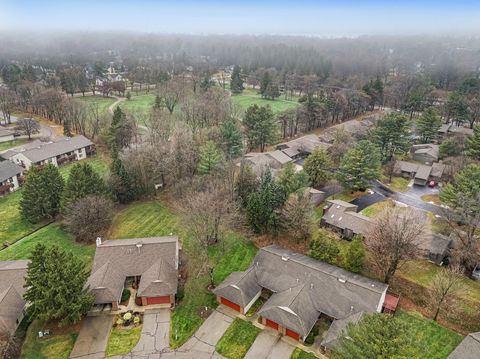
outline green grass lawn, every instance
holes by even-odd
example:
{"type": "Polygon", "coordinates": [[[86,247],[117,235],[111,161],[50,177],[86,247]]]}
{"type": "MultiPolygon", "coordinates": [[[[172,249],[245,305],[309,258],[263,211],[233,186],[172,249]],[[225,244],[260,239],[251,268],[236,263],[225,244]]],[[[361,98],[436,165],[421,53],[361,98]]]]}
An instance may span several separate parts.
{"type": "Polygon", "coordinates": [[[387,208],[390,208],[394,206],[393,202],[389,200],[383,200],[385,201],[378,202],[366,208],[361,211],[362,214],[368,217],[374,217],[382,211],[387,208]]]}
{"type": "Polygon", "coordinates": [[[293,355],[289,358],[292,359],[319,359],[314,354],[308,353],[298,348],[296,348],[292,354],[293,355]]]}
{"type": "Polygon", "coordinates": [[[13,147],[20,146],[29,142],[31,142],[27,139],[15,139],[17,140],[2,142],[0,142],[0,151],[3,151],[13,147]]]}
{"type": "Polygon", "coordinates": [[[88,163],[92,166],[94,170],[102,176],[105,177],[109,172],[110,161],[106,154],[99,153],[95,156],[79,161],[67,164],[67,165],[59,167],[59,171],[66,181],[71,169],[76,163],[88,163]]]}
{"type": "Polygon", "coordinates": [[[401,310],[397,312],[396,316],[407,323],[411,325],[414,330],[411,334],[415,339],[421,343],[422,352],[419,358],[440,359],[445,359],[456,346],[460,343],[463,338],[462,336],[441,326],[432,320],[424,318],[420,314],[413,312],[406,312],[401,310]]]}
{"type": "Polygon", "coordinates": [[[120,103],[119,105],[121,109],[135,116],[137,120],[140,124],[144,124],[155,102],[155,95],[151,93],[150,94],[146,94],[132,97],[131,100],[126,100],[120,103]]]}
{"type": "Polygon", "coordinates": [[[78,333],[75,331],[69,331],[64,334],[61,332],[59,333],[54,329],[35,319],[28,328],[25,340],[23,344],[20,359],[68,359],[74,345],[78,333]],[[38,338],[38,332],[47,328],[51,330],[51,336],[44,338],[38,338]]]}
{"type": "Polygon", "coordinates": [[[387,185],[393,190],[399,192],[404,192],[408,190],[408,185],[410,182],[410,180],[402,177],[392,177],[392,180],[390,184],[387,185]]]}
{"type": "Polygon", "coordinates": [[[106,350],[106,357],[110,356],[126,354],[130,352],[135,346],[138,342],[141,335],[142,327],[141,325],[135,328],[127,329],[119,329],[116,327],[112,329],[108,342],[106,350]]]}
{"type": "Polygon", "coordinates": [[[100,96],[96,95],[98,96],[94,96],[76,97],[76,98],[83,102],[87,104],[98,104],[99,109],[100,113],[107,113],[108,111],[108,107],[116,101],[116,99],[111,97],[106,97],[100,96]]]}
{"type": "Polygon", "coordinates": [[[282,99],[282,97],[272,100],[262,99],[257,90],[251,89],[246,89],[240,94],[236,95],[232,95],[232,101],[245,111],[250,105],[256,104],[260,106],[270,105],[270,106],[275,114],[297,107],[299,105],[297,101],[291,100],[292,101],[282,99]]]}
{"type": "Polygon", "coordinates": [[[229,359],[242,359],[261,331],[262,330],[256,327],[251,323],[237,318],[233,322],[217,344],[216,349],[218,353],[229,359]]]}
{"type": "MultiPolygon", "coordinates": [[[[429,288],[436,273],[442,269],[442,268],[425,260],[412,260],[404,263],[398,271],[396,275],[399,275],[410,281],[429,288]]],[[[473,301],[480,303],[480,282],[464,277],[462,281],[463,286],[463,290],[458,292],[458,297],[473,301]]]]}
{"type": "MultiPolygon", "coordinates": [[[[177,305],[172,315],[170,336],[170,345],[175,348],[180,346],[193,334],[203,321],[198,311],[206,306],[211,308],[216,306],[215,296],[206,289],[210,281],[206,274],[199,275],[193,271],[196,255],[187,233],[179,215],[174,211],[158,201],[135,202],[123,210],[114,218],[109,238],[114,239],[155,236],[161,236],[173,234],[179,236],[187,262],[188,273],[187,280],[183,289],[183,298],[177,305]]],[[[229,233],[223,243],[211,248],[209,254],[215,266],[214,273],[214,279],[217,284],[233,271],[245,270],[250,264],[257,250],[252,242],[235,233],[229,233]]]]}
{"type": "Polygon", "coordinates": [[[41,243],[47,245],[58,245],[63,248],[72,252],[79,257],[85,260],[86,263],[91,263],[95,250],[94,245],[83,245],[74,241],[73,237],[61,229],[59,224],[51,224],[43,228],[42,228],[31,235],[5,249],[0,251],[0,260],[9,260],[28,259],[37,243],[41,243]]]}

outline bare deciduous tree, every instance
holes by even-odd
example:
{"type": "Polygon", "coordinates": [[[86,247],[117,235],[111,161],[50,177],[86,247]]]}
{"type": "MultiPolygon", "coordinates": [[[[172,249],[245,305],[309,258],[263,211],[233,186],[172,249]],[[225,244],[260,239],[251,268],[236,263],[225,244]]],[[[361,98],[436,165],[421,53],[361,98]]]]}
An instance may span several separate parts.
{"type": "Polygon", "coordinates": [[[24,118],[26,119],[21,119],[17,121],[15,128],[15,130],[28,136],[28,140],[29,138],[30,140],[32,135],[40,132],[40,126],[38,122],[31,118],[24,118]]]}
{"type": "Polygon", "coordinates": [[[434,311],[433,321],[436,321],[440,311],[458,291],[460,291],[462,287],[463,271],[460,265],[453,265],[441,269],[434,277],[431,284],[429,301],[434,311]]]}
{"type": "Polygon", "coordinates": [[[309,238],[312,232],[314,223],[313,206],[306,190],[302,192],[291,194],[281,211],[281,220],[282,218],[281,226],[298,242],[303,241],[309,238]]]}
{"type": "Polygon", "coordinates": [[[373,261],[384,282],[389,283],[402,261],[415,258],[419,253],[418,240],[423,235],[425,226],[425,217],[416,211],[414,211],[409,208],[393,207],[385,210],[377,217],[367,233],[365,243],[369,251],[373,261]]]}

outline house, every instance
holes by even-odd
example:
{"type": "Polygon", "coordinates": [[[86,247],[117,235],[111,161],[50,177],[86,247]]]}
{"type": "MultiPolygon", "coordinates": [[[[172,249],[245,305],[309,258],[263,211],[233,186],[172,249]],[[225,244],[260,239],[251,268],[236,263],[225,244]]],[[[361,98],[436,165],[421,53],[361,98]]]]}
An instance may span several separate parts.
{"type": "Polygon", "coordinates": [[[19,188],[23,180],[23,174],[24,168],[12,162],[8,161],[0,161],[0,196],[7,194],[16,190],[19,188]]]}
{"type": "Polygon", "coordinates": [[[465,337],[462,341],[446,359],[478,359],[480,355],[480,332],[474,332],[476,333],[471,333],[465,337]]]}
{"type": "Polygon", "coordinates": [[[259,250],[250,267],[245,272],[234,272],[221,283],[214,291],[219,303],[223,304],[240,313],[246,313],[263,292],[271,295],[258,312],[264,325],[296,340],[304,341],[312,329],[321,314],[331,318],[334,324],[337,320],[342,320],[362,312],[381,312],[386,294],[388,285],[344,270],[340,268],[291,251],[275,245],[270,245],[259,250]]]}
{"type": "Polygon", "coordinates": [[[311,204],[315,207],[316,207],[325,200],[327,196],[325,192],[321,191],[311,187],[308,187],[306,192],[309,197],[311,204]]]}
{"type": "Polygon", "coordinates": [[[410,155],[413,160],[418,162],[427,163],[432,164],[430,163],[438,162],[439,156],[439,146],[434,144],[419,144],[417,145],[413,145],[410,149],[410,155]]]}
{"type": "Polygon", "coordinates": [[[311,154],[315,148],[320,147],[327,149],[332,146],[331,144],[323,142],[319,139],[319,137],[313,134],[309,134],[284,143],[277,145],[276,149],[281,151],[285,154],[292,159],[304,158],[311,154]]]}
{"type": "Polygon", "coordinates": [[[440,128],[437,133],[437,140],[440,141],[450,135],[469,136],[473,135],[473,129],[468,128],[461,126],[455,126],[451,123],[447,123],[449,124],[443,124],[440,128]]]}
{"type": "Polygon", "coordinates": [[[451,237],[447,237],[442,235],[431,232],[427,235],[423,236],[419,239],[418,246],[420,250],[423,257],[434,263],[438,265],[442,265],[448,257],[450,255],[450,251],[453,246],[453,241],[451,237]]]}
{"type": "Polygon", "coordinates": [[[24,286],[25,282],[25,277],[27,272],[28,260],[18,260],[14,261],[0,261],[0,338],[13,334],[23,317],[24,309],[26,303],[23,297],[25,290],[24,286]]]}
{"type": "Polygon", "coordinates": [[[351,240],[356,234],[364,235],[368,230],[372,223],[372,219],[357,212],[358,206],[341,200],[327,200],[328,208],[324,210],[324,214],[321,220],[321,226],[328,227],[340,233],[345,238],[351,240]]]}
{"type": "Polygon", "coordinates": [[[441,163],[434,163],[430,166],[411,162],[401,161],[396,161],[393,172],[396,175],[408,178],[413,178],[416,185],[424,186],[431,180],[440,181],[442,176],[445,169],[445,165],[441,163]]]}
{"type": "Polygon", "coordinates": [[[11,130],[4,129],[0,127],[0,143],[4,142],[13,141],[14,139],[14,132],[10,131],[11,130]]]}
{"type": "Polygon", "coordinates": [[[249,153],[244,156],[246,163],[250,165],[253,171],[259,177],[269,168],[273,173],[282,168],[281,167],[285,164],[292,161],[292,159],[279,150],[274,151],[258,153],[254,152],[249,153]]]}
{"type": "Polygon", "coordinates": [[[41,166],[51,162],[56,166],[84,159],[95,154],[95,145],[83,135],[71,137],[59,137],[47,142],[36,140],[31,143],[25,145],[12,148],[0,154],[0,156],[13,162],[21,166],[28,170],[32,165],[37,166],[41,166]]]}
{"type": "Polygon", "coordinates": [[[91,273],[87,285],[95,295],[95,305],[111,304],[113,310],[117,310],[127,280],[132,282],[136,290],[136,302],[143,305],[159,304],[170,307],[174,305],[178,279],[179,253],[179,245],[177,236],[163,237],[139,238],[116,240],[109,240],[102,243],[101,238],[97,239],[97,246],[91,273]]]}

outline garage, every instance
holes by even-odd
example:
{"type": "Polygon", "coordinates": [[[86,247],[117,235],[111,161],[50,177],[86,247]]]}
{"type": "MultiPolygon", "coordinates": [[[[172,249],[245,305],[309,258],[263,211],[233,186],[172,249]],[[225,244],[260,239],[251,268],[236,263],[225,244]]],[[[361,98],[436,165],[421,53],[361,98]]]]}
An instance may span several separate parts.
{"type": "Polygon", "coordinates": [[[242,312],[241,311],[240,305],[237,304],[233,302],[228,300],[228,299],[221,297],[220,300],[221,304],[223,304],[238,312],[242,312]]]}
{"type": "Polygon", "coordinates": [[[279,325],[279,324],[275,322],[268,319],[266,319],[266,326],[274,329],[278,331],[279,325]]]}
{"type": "Polygon", "coordinates": [[[288,336],[296,340],[299,340],[300,339],[300,335],[297,333],[287,328],[286,329],[286,336],[288,336]]]}
{"type": "Polygon", "coordinates": [[[170,296],[160,296],[158,297],[148,297],[147,300],[147,305],[158,304],[170,304],[170,296]]]}

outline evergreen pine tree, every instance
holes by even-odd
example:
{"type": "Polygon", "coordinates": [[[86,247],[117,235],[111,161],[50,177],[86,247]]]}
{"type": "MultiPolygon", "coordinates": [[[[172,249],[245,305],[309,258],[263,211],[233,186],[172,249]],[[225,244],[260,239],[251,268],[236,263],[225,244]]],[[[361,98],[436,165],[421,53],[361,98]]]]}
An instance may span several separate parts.
{"type": "Polygon", "coordinates": [[[422,114],[418,120],[417,127],[418,134],[421,136],[423,143],[428,143],[432,142],[436,139],[438,131],[441,126],[441,119],[437,111],[434,107],[428,107],[422,114]]]}
{"type": "Polygon", "coordinates": [[[260,88],[259,93],[261,94],[262,98],[267,98],[268,88],[271,83],[271,80],[270,73],[267,71],[265,71],[262,77],[260,84],[260,88]]]}
{"type": "Polygon", "coordinates": [[[333,163],[329,155],[325,149],[321,147],[317,147],[306,159],[304,163],[303,169],[307,174],[311,184],[314,188],[325,184],[332,176],[333,163]]]}
{"type": "Polygon", "coordinates": [[[60,207],[60,201],[64,183],[63,177],[59,173],[58,168],[51,164],[47,164],[44,168],[40,169],[32,167],[27,174],[22,191],[22,197],[20,201],[20,208],[22,216],[27,220],[33,223],[36,223],[45,218],[51,218],[58,214],[60,207]]]}
{"type": "Polygon", "coordinates": [[[126,117],[125,113],[121,109],[121,108],[117,106],[114,111],[111,124],[109,131],[109,142],[113,157],[116,157],[118,153],[123,147],[121,136],[121,131],[125,124],[126,117]]]}
{"type": "Polygon", "coordinates": [[[372,143],[368,141],[360,141],[358,144],[346,153],[341,162],[338,174],[338,178],[344,187],[353,191],[360,190],[364,190],[369,186],[369,181],[374,180],[379,178],[381,174],[381,165],[380,154],[376,146],[372,143]]]}
{"type": "Polygon", "coordinates": [[[222,154],[213,141],[207,141],[204,145],[200,147],[200,157],[199,161],[198,168],[199,173],[204,175],[210,173],[218,167],[222,160],[222,154]]]}
{"type": "Polygon", "coordinates": [[[233,119],[231,119],[224,123],[220,128],[220,133],[225,154],[228,159],[232,159],[237,157],[241,155],[243,151],[243,137],[241,131],[238,127],[233,119]]]}
{"type": "Polygon", "coordinates": [[[391,113],[384,116],[377,124],[371,134],[372,140],[378,147],[382,156],[382,160],[388,162],[396,154],[403,154],[407,152],[410,146],[409,139],[409,126],[407,117],[405,115],[397,113],[391,113]]]}
{"type": "Polygon", "coordinates": [[[234,68],[232,72],[230,84],[230,88],[233,94],[238,94],[242,92],[244,90],[243,81],[241,78],[241,70],[240,68],[237,64],[234,68]]]}
{"type": "Polygon", "coordinates": [[[309,180],[308,176],[305,171],[296,171],[295,164],[292,162],[287,162],[279,172],[277,177],[278,179],[278,184],[282,190],[286,200],[290,194],[296,192],[309,186],[309,180]]]}
{"type": "Polygon", "coordinates": [[[71,204],[80,199],[92,194],[100,194],[105,192],[105,185],[103,180],[100,176],[89,163],[76,163],[71,170],[64,189],[62,199],[62,209],[64,210],[71,204]]]}
{"type": "Polygon", "coordinates": [[[40,243],[34,250],[27,270],[24,299],[30,304],[27,309],[31,317],[42,320],[60,320],[60,324],[75,323],[79,321],[82,315],[88,311],[93,303],[94,297],[85,287],[89,274],[85,268],[85,263],[73,255],[57,246],[47,248],[40,243]]]}
{"type": "Polygon", "coordinates": [[[344,263],[343,267],[347,270],[355,273],[359,273],[363,267],[366,255],[366,251],[363,242],[363,238],[360,236],[355,236],[354,238],[348,246],[344,256],[344,263]]]}
{"type": "Polygon", "coordinates": [[[246,131],[246,135],[250,150],[260,146],[260,151],[263,152],[267,144],[274,142],[277,136],[277,124],[270,106],[259,106],[255,104],[249,107],[246,112],[243,121],[246,131]]]}
{"type": "Polygon", "coordinates": [[[480,125],[476,125],[473,130],[475,130],[474,131],[473,135],[467,138],[465,146],[466,148],[466,155],[471,158],[475,160],[480,160],[480,125]]]}
{"type": "Polygon", "coordinates": [[[137,196],[137,192],[134,184],[134,180],[128,172],[122,160],[118,157],[113,159],[112,165],[112,169],[111,186],[113,194],[115,198],[118,202],[123,204],[128,203],[134,200],[137,196]]]}

